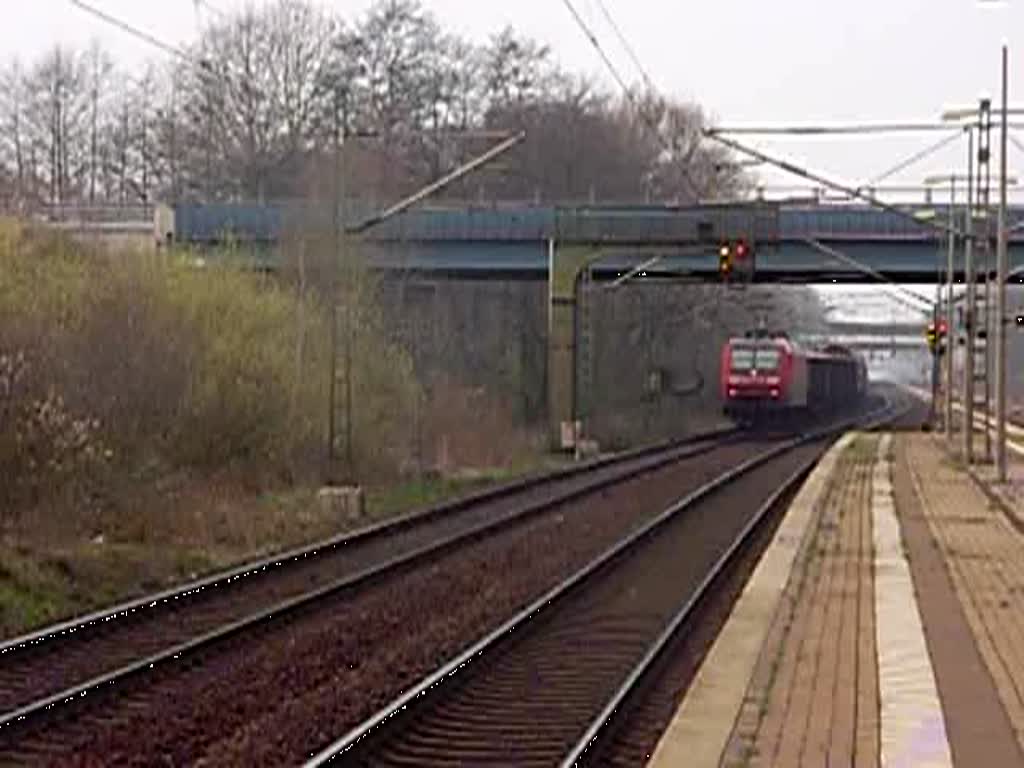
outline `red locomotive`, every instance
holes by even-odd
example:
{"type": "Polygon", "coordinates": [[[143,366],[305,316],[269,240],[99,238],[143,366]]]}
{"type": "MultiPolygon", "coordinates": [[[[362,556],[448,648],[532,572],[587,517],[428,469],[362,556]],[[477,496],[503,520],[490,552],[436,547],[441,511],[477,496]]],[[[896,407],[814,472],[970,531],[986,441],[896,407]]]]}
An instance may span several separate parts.
{"type": "Polygon", "coordinates": [[[867,388],[867,369],[863,358],[844,347],[832,345],[819,349],[803,348],[784,334],[759,331],[748,333],[746,337],[729,339],[722,350],[720,379],[724,413],[744,424],[797,421],[855,407],[865,395],[867,388]]]}

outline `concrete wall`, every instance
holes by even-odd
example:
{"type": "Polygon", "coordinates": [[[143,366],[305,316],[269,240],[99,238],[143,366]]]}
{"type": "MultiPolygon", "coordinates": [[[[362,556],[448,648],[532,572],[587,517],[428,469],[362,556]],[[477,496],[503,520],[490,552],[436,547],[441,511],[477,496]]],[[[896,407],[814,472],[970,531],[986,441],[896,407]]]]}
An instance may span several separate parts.
{"type": "MultiPolygon", "coordinates": [[[[751,328],[755,321],[749,305],[764,306],[769,326],[789,329],[804,307],[809,314],[804,326],[813,331],[813,308],[808,303],[806,289],[737,290],[713,286],[655,284],[638,281],[610,291],[601,283],[583,289],[583,303],[578,307],[577,400],[586,435],[607,447],[622,447],[711,428],[720,422],[717,382],[720,347],[728,336],[751,328]]],[[[393,334],[413,354],[419,378],[431,383],[450,377],[499,401],[514,415],[518,425],[544,430],[547,411],[548,286],[545,282],[431,280],[419,277],[393,278],[381,283],[381,303],[393,334]]]]}
{"type": "Polygon", "coordinates": [[[429,386],[449,377],[498,401],[512,414],[520,426],[542,425],[545,417],[547,338],[547,286],[541,282],[442,280],[408,277],[385,278],[381,285],[381,305],[393,334],[412,355],[419,379],[429,386]]]}
{"type": "Polygon", "coordinates": [[[604,445],[619,446],[713,428],[720,420],[716,385],[720,346],[736,323],[732,322],[728,308],[715,301],[715,292],[702,288],[647,285],[637,283],[611,292],[599,286],[590,289],[587,299],[593,302],[593,357],[590,393],[586,391],[586,371],[581,371],[580,399],[586,433],[604,445]]]}

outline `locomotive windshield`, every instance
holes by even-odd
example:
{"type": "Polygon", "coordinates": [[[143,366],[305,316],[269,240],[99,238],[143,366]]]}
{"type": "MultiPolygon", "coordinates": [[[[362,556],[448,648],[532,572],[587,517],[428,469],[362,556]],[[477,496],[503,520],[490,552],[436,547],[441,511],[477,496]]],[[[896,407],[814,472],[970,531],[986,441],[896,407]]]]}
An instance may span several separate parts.
{"type": "Polygon", "coordinates": [[[734,346],[732,350],[732,370],[737,372],[753,370],[766,371],[773,371],[778,368],[780,360],[779,350],[775,346],[768,347],[734,346]]]}
{"type": "Polygon", "coordinates": [[[758,348],[756,356],[755,366],[758,370],[769,371],[773,371],[778,368],[781,357],[779,350],[773,346],[766,348],[758,348]]]}

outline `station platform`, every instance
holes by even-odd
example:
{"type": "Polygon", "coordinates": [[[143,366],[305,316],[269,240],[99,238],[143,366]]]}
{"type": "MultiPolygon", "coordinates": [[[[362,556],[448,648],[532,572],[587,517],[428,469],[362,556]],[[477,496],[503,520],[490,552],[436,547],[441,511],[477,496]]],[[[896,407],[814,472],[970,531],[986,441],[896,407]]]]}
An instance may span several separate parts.
{"type": "Polygon", "coordinates": [[[890,434],[849,434],[839,441],[811,474],[791,506],[648,763],[656,768],[745,766],[1024,766],[1024,472],[1002,487],[983,467],[967,472],[939,435],[907,432],[890,434]]]}

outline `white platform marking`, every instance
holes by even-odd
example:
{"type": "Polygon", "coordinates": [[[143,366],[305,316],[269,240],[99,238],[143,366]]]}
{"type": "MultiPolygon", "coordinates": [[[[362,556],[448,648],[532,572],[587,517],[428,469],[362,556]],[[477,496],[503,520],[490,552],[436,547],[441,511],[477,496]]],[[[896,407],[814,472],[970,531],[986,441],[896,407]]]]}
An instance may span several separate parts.
{"type": "Polygon", "coordinates": [[[885,435],[879,444],[878,455],[874,468],[872,490],[876,624],[880,704],[880,763],[885,768],[929,766],[953,766],[941,704],[926,643],[908,562],[904,554],[899,522],[896,516],[891,480],[891,462],[888,455],[891,444],[891,435],[885,435]]]}

